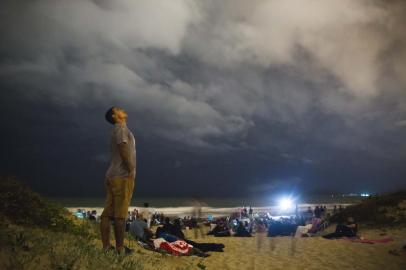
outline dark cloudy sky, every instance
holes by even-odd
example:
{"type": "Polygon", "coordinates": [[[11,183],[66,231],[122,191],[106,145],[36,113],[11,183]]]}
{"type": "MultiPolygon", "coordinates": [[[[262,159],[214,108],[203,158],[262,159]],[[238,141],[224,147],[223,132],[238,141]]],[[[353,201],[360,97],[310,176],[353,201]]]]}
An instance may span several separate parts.
{"type": "Polygon", "coordinates": [[[39,191],[53,196],[100,196],[104,193],[103,181],[109,158],[109,134],[111,126],[104,121],[104,113],[112,105],[123,106],[129,113],[128,125],[136,136],[138,161],[136,196],[220,196],[263,194],[280,189],[356,191],[388,191],[406,186],[406,1],[352,0],[250,0],[219,1],[174,0],[12,1],[0,2],[0,105],[1,133],[0,175],[16,175],[39,191]]]}

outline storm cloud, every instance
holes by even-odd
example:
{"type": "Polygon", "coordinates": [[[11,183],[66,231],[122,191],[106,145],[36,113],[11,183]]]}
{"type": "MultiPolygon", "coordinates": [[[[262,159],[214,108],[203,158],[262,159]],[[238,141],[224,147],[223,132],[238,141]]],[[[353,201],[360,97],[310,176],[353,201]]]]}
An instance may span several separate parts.
{"type": "MultiPolygon", "coordinates": [[[[237,182],[236,192],[243,192],[249,185],[272,186],[287,179],[302,179],[293,184],[317,188],[340,188],[339,182],[350,183],[356,179],[359,184],[356,188],[388,189],[387,184],[400,188],[406,171],[400,166],[405,159],[406,83],[406,4],[402,1],[301,0],[269,1],[199,1],[185,0],[163,1],[110,1],[104,0],[74,1],[1,1],[0,80],[3,118],[12,133],[25,133],[30,142],[16,141],[26,155],[21,163],[31,165],[37,150],[46,148],[48,131],[54,128],[55,158],[67,160],[80,156],[82,163],[62,162],[76,172],[84,164],[90,169],[72,182],[77,183],[90,177],[93,184],[98,183],[108,159],[107,128],[102,117],[105,110],[114,103],[129,111],[129,124],[138,139],[140,150],[140,186],[147,193],[152,191],[153,183],[165,183],[167,174],[180,193],[188,192],[185,184],[196,178],[197,187],[205,192],[210,190],[202,179],[213,179],[210,185],[221,179],[221,193],[237,182]],[[73,144],[81,149],[66,156],[66,148],[73,144]],[[38,117],[26,118],[34,112],[38,117]]],[[[17,173],[21,168],[8,161],[3,163],[2,173],[17,173]]],[[[32,181],[40,186],[39,174],[46,178],[50,170],[45,165],[32,181]]],[[[4,147],[17,161],[21,157],[5,143],[4,147]]],[[[67,179],[77,178],[73,172],[63,176],[67,179]]],[[[56,171],[49,178],[62,177],[56,171]]],[[[2,135],[2,140],[7,142],[7,133],[2,135]]]]}

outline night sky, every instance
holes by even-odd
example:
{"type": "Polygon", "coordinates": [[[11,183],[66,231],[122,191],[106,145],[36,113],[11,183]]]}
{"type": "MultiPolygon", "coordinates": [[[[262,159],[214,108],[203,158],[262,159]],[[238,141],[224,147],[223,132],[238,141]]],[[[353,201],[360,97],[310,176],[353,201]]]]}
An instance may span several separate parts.
{"type": "Polygon", "coordinates": [[[2,126],[0,136],[0,176],[14,175],[45,195],[64,197],[95,197],[104,195],[104,175],[108,166],[110,126],[104,119],[105,111],[113,105],[124,107],[129,114],[128,125],[137,140],[137,179],[135,196],[244,196],[263,195],[282,190],[360,192],[386,192],[406,187],[406,1],[300,0],[269,1],[261,0],[208,1],[179,0],[73,1],[4,1],[0,2],[0,117],[2,126]]]}

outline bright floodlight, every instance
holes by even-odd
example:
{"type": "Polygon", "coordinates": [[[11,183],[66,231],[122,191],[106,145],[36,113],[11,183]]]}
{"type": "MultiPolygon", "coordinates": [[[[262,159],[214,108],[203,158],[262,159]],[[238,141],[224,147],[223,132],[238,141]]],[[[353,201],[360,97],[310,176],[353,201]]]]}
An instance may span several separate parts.
{"type": "Polygon", "coordinates": [[[283,198],[279,201],[279,205],[280,209],[284,211],[289,210],[294,208],[294,204],[292,199],[288,198],[283,198]]]}

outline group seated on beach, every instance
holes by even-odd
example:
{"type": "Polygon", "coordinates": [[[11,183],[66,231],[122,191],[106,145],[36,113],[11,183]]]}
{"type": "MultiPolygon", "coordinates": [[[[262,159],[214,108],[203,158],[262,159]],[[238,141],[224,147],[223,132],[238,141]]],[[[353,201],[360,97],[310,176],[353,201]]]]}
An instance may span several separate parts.
{"type": "Polygon", "coordinates": [[[320,236],[324,230],[328,226],[331,215],[326,212],[326,208],[322,206],[317,206],[314,211],[309,207],[305,212],[300,213],[296,216],[275,218],[268,213],[257,213],[247,218],[243,211],[240,213],[232,213],[230,217],[217,219],[211,227],[209,234],[217,237],[225,237],[229,236],[242,237],[250,237],[254,233],[267,233],[267,237],[282,236],[309,237],[310,236],[320,236]]]}
{"type": "Polygon", "coordinates": [[[218,220],[214,227],[209,231],[208,235],[212,235],[216,237],[225,237],[229,236],[242,237],[251,237],[252,235],[253,227],[252,229],[253,222],[252,222],[248,219],[238,220],[240,219],[235,219],[231,220],[230,218],[227,222],[227,219],[222,219],[218,220]]]}
{"type": "Polygon", "coordinates": [[[88,211],[90,210],[86,211],[85,209],[76,209],[78,210],[74,213],[76,217],[80,218],[89,219],[87,220],[97,221],[99,217],[97,216],[97,212],[96,210],[88,211]]]}
{"type": "Polygon", "coordinates": [[[218,237],[225,237],[229,236],[242,237],[249,237],[256,233],[263,233],[267,232],[267,237],[284,236],[307,237],[321,236],[326,239],[335,239],[344,237],[346,238],[357,239],[358,226],[352,217],[348,218],[346,223],[338,223],[334,232],[327,234],[324,232],[326,228],[330,226],[331,214],[326,212],[322,207],[316,207],[320,209],[320,212],[316,211],[311,216],[300,214],[294,217],[283,217],[275,219],[267,213],[258,213],[255,217],[247,219],[246,218],[238,219],[233,213],[230,217],[224,218],[220,218],[214,221],[208,234],[218,237]]]}
{"type": "Polygon", "coordinates": [[[223,252],[224,245],[215,243],[197,243],[186,238],[182,231],[182,225],[180,219],[175,219],[172,224],[167,216],[162,227],[161,225],[156,229],[155,238],[152,230],[148,228],[146,220],[143,218],[142,214],[139,214],[136,219],[130,225],[129,231],[130,235],[138,241],[138,243],[146,249],[168,254],[188,256],[193,255],[203,257],[210,256],[206,252],[210,251],[223,252]]]}

